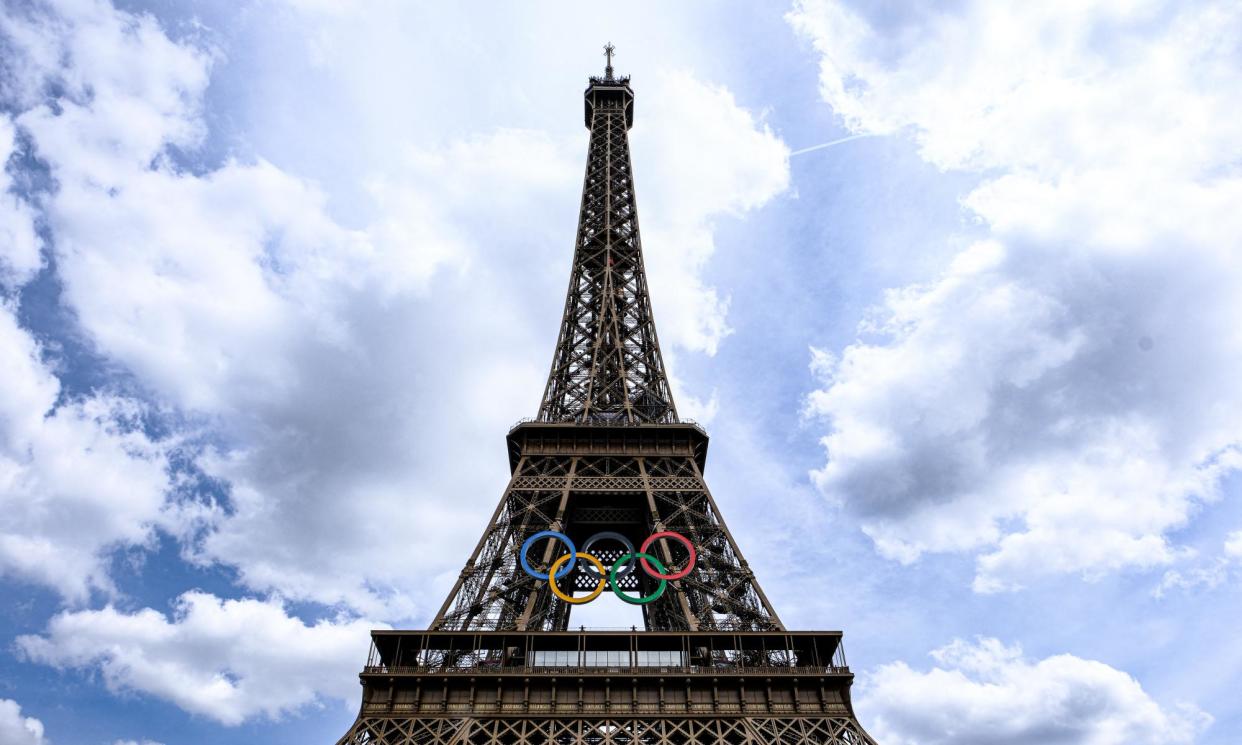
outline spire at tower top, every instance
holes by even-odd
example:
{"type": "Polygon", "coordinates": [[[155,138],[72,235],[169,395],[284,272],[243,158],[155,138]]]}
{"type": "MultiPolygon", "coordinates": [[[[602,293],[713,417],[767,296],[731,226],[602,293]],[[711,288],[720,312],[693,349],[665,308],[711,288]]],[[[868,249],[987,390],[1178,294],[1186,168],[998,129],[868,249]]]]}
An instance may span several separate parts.
{"type": "Polygon", "coordinates": [[[604,47],[604,51],[607,59],[605,73],[605,79],[609,81],[614,80],[614,72],[612,64],[612,60],[615,49],[614,45],[609,41],[604,47]]]}

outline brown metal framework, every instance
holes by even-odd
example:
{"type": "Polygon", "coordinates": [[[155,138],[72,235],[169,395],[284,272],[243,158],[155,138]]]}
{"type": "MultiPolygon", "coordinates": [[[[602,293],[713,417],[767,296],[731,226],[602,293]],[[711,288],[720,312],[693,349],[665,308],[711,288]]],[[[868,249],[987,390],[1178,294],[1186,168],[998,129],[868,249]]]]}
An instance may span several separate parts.
{"type": "MultiPolygon", "coordinates": [[[[565,533],[579,546],[593,533],[606,530],[626,535],[634,546],[656,531],[673,530],[690,538],[699,554],[693,573],[672,585],[659,601],[642,606],[646,628],[653,630],[780,630],[782,626],[731,535],[701,474],[708,436],[694,424],[619,426],[549,425],[534,422],[517,425],[508,436],[514,472],[492,520],[433,623],[435,630],[521,630],[561,631],[569,628],[571,606],[555,598],[546,582],[533,579],[518,564],[518,550],[533,533],[551,528],[565,533]]],[[[674,541],[660,541],[657,548],[669,566],[683,564],[682,548],[674,541]]],[[[578,568],[560,584],[580,590],[590,590],[597,580],[578,568]]],[[[559,547],[550,538],[536,543],[531,555],[549,565],[559,547]]],[[[620,581],[622,589],[651,591],[637,573],[620,581]]],[[[621,543],[599,550],[600,558],[611,561],[621,556],[621,543]]]]}
{"type": "Polygon", "coordinates": [[[685,745],[689,743],[821,743],[875,745],[855,721],[847,692],[851,678],[840,649],[840,632],[682,632],[479,632],[375,632],[370,658],[362,674],[365,692],[360,716],[343,743],[415,743],[605,745],[685,745]]]}
{"type": "Polygon", "coordinates": [[[628,136],[633,119],[634,96],[626,78],[616,79],[609,75],[593,79],[586,93],[586,120],[591,132],[573,264],[561,328],[538,419],[547,422],[673,423],[678,420],[658,343],[644,271],[628,136]]]}
{"type": "MultiPolygon", "coordinates": [[[[703,478],[709,437],[698,425],[678,420],[656,335],[643,266],[628,142],[634,98],[627,79],[613,77],[610,46],[606,75],[591,80],[585,95],[586,124],[591,134],[574,261],[560,332],[538,418],[514,426],[507,438],[512,476],[496,511],[428,631],[377,631],[361,680],[364,688],[361,715],[338,745],[502,745],[688,745],[693,743],[875,745],[854,718],[848,690],[853,680],[840,649],[841,632],[792,632],[785,629],[746,563],[703,478]],[[520,565],[519,552],[526,539],[543,530],[563,532],[581,549],[588,536],[607,530],[637,546],[654,532],[672,530],[688,538],[698,554],[693,570],[653,602],[643,606],[644,632],[568,631],[573,606],[554,596],[547,582],[534,579],[520,565]]],[[[599,581],[582,561],[558,585],[571,594],[590,591],[599,581]]],[[[661,538],[651,549],[670,567],[685,566],[689,555],[679,542],[661,538]]],[[[545,570],[564,549],[550,538],[535,542],[527,557],[545,570]]],[[[620,590],[650,594],[655,581],[637,571],[617,579],[620,590]]],[[[627,550],[623,541],[610,538],[591,549],[607,566],[627,550]]]]}

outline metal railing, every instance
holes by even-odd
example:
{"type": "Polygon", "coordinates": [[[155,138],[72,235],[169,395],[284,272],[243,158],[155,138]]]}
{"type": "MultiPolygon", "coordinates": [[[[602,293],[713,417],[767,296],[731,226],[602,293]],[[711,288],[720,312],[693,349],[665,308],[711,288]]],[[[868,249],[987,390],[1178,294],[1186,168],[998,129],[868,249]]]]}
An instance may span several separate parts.
{"type": "Polygon", "coordinates": [[[706,436],[706,430],[696,420],[689,418],[682,418],[675,422],[663,424],[648,422],[631,422],[619,419],[615,420],[561,421],[547,421],[541,420],[536,417],[523,417],[510,427],[509,432],[511,433],[524,424],[536,423],[541,424],[572,424],[577,426],[606,428],[617,427],[656,427],[682,425],[689,425],[702,434],[706,436]]]}
{"type": "Polygon", "coordinates": [[[506,665],[482,663],[458,666],[421,665],[407,666],[368,665],[363,669],[364,674],[413,675],[547,674],[551,675],[600,674],[612,673],[633,675],[638,674],[728,675],[733,674],[800,675],[812,676],[850,674],[849,666],[751,666],[728,664],[713,666],[691,665],[684,666],[668,665],[581,665],[559,666],[527,665],[506,665]]]}

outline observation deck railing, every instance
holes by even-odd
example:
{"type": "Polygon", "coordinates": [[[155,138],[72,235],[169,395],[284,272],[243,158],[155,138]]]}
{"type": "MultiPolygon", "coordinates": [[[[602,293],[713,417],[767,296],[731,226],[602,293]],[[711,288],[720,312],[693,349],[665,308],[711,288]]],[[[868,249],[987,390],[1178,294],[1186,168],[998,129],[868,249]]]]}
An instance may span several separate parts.
{"type": "Polygon", "coordinates": [[[702,435],[707,436],[706,430],[694,419],[682,418],[675,422],[665,424],[646,422],[631,422],[620,419],[611,420],[605,419],[598,419],[583,421],[548,421],[539,419],[535,417],[524,417],[510,427],[509,434],[513,433],[520,427],[528,424],[551,425],[570,425],[584,427],[611,428],[621,427],[630,428],[637,428],[646,427],[651,428],[685,426],[690,426],[702,435]]]}
{"type": "Polygon", "coordinates": [[[639,675],[722,675],[741,674],[810,676],[847,674],[851,672],[848,666],[756,666],[725,664],[710,666],[697,665],[675,666],[660,665],[598,666],[591,665],[567,666],[472,664],[448,667],[430,665],[408,666],[367,665],[363,670],[364,674],[407,675],[478,675],[501,674],[529,675],[536,674],[563,675],[598,674],[639,675]]]}

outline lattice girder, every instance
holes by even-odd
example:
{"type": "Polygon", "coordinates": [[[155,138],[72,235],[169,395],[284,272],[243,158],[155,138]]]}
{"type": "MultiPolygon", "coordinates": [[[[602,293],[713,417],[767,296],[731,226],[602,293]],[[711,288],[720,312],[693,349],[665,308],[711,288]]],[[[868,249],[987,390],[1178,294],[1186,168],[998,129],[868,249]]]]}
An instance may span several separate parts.
{"type": "Polygon", "coordinates": [[[580,214],[577,245],[559,338],[539,415],[541,421],[677,422],[677,417],[656,334],[644,270],[628,142],[628,120],[624,107],[596,109],[591,124],[591,136],[580,214]]]}
{"type": "MultiPolygon", "coordinates": [[[[619,454],[575,455],[573,443],[566,443],[567,453],[524,457],[519,461],[497,512],[432,627],[439,629],[501,629],[562,630],[569,626],[572,609],[553,595],[546,582],[533,580],[521,567],[517,555],[524,541],[539,531],[557,530],[578,541],[606,529],[629,534],[636,546],[651,533],[670,529],[688,537],[696,547],[698,561],[689,576],[671,583],[663,598],[643,607],[645,626],[653,630],[734,629],[759,630],[782,628],[778,619],[728,531],[692,455],[652,457],[619,454]]],[[[536,543],[528,555],[533,564],[547,567],[564,549],[549,538],[536,543]]],[[[595,579],[579,569],[561,582],[563,588],[585,591],[595,586],[595,579]]],[[[668,566],[680,563],[680,548],[674,541],[660,540],[655,546],[668,566]]],[[[633,580],[620,586],[624,591],[639,589],[633,580]]]]}
{"type": "MultiPolygon", "coordinates": [[[[428,631],[374,631],[371,656],[361,675],[363,697],[359,718],[337,745],[873,745],[855,718],[848,693],[853,679],[840,648],[840,632],[793,632],[785,630],[734,540],[703,477],[708,438],[699,426],[679,421],[658,343],[644,266],[628,137],[633,118],[633,94],[626,79],[613,79],[610,65],[606,78],[592,78],[585,99],[590,139],[571,274],[551,369],[536,420],[513,427],[507,438],[511,478],[479,541],[428,631]],[[625,537],[599,540],[590,550],[607,567],[656,532],[676,531],[693,545],[696,563],[655,601],[642,605],[644,630],[569,632],[573,607],[522,568],[522,544],[541,530],[562,533],[581,550],[590,536],[607,531],[625,537]]],[[[535,540],[525,559],[544,573],[565,550],[558,540],[535,540]]],[[[647,549],[674,571],[689,562],[689,549],[665,537],[647,549]]],[[[556,585],[570,595],[590,592],[600,583],[582,561],[556,585]]],[[[643,571],[615,580],[629,594],[650,595],[657,582],[643,571]]],[[[621,602],[608,593],[599,602],[621,602]]]]}
{"type": "Polygon", "coordinates": [[[698,719],[690,718],[616,718],[435,719],[400,719],[362,718],[337,745],[875,745],[874,741],[849,717],[823,718],[798,717],[782,718],[747,717],[698,719]]]}

